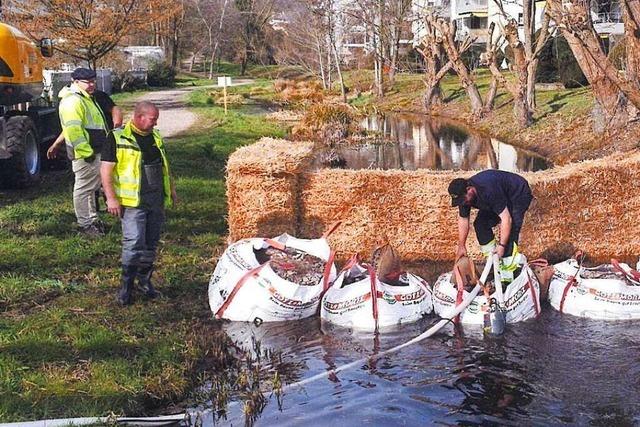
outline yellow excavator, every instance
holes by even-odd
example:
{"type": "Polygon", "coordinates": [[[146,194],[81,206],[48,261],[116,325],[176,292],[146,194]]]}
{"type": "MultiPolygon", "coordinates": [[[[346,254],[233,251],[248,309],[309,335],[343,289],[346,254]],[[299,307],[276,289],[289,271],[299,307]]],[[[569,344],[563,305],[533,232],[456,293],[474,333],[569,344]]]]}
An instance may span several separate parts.
{"type": "Polygon", "coordinates": [[[14,27],[0,22],[0,182],[3,186],[22,187],[31,184],[38,179],[42,162],[45,157],[46,150],[61,131],[56,107],[43,97],[43,57],[50,57],[54,50],[50,39],[42,39],[38,45],[14,27]]]}

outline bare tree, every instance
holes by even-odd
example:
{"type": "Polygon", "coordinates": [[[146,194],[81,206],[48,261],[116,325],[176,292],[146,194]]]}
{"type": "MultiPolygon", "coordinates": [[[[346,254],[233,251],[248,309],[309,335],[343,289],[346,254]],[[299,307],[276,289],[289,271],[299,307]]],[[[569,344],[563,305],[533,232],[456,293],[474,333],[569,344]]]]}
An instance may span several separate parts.
{"type": "Polygon", "coordinates": [[[76,0],[37,0],[28,2],[14,1],[10,10],[14,22],[18,23],[22,29],[36,40],[41,33],[57,40],[55,49],[77,60],[85,61],[89,66],[95,68],[98,61],[116,48],[126,36],[137,33],[158,23],[169,20],[178,13],[180,5],[171,0],[99,0],[94,1],[76,0]]]}
{"type": "Polygon", "coordinates": [[[240,15],[240,29],[239,33],[241,44],[239,55],[241,63],[241,75],[245,74],[249,62],[254,60],[259,47],[264,41],[264,35],[265,27],[273,16],[274,10],[275,0],[234,0],[235,6],[240,15]]]}
{"type": "Polygon", "coordinates": [[[341,11],[336,9],[334,0],[300,0],[287,4],[287,22],[284,26],[285,37],[283,37],[277,53],[277,59],[279,63],[288,63],[301,66],[321,79],[324,89],[329,89],[331,85],[331,75],[334,69],[337,73],[343,99],[346,103],[346,89],[342,72],[342,65],[343,59],[338,48],[337,33],[338,27],[344,28],[343,15],[341,11]]]}
{"type": "Polygon", "coordinates": [[[567,41],[575,57],[590,85],[595,98],[594,113],[594,129],[599,133],[611,128],[620,128],[629,121],[629,101],[636,109],[640,108],[640,91],[637,80],[637,71],[640,55],[637,49],[640,37],[639,29],[640,17],[640,0],[623,0],[623,17],[625,26],[627,63],[631,68],[631,72],[626,75],[620,74],[615,66],[610,62],[601,45],[591,17],[592,0],[549,0],[547,11],[556,24],[567,41]]]}
{"type": "Polygon", "coordinates": [[[528,127],[532,122],[535,109],[535,78],[541,52],[549,38],[549,17],[545,15],[537,39],[535,38],[536,30],[536,0],[523,0],[522,30],[524,34],[524,40],[520,39],[518,21],[507,14],[502,0],[493,0],[498,7],[502,19],[501,34],[495,34],[495,22],[490,25],[485,60],[494,78],[512,95],[514,104],[514,116],[520,127],[528,127]],[[512,69],[516,78],[512,81],[505,78],[496,61],[497,52],[502,46],[503,42],[508,45],[513,53],[513,60],[512,69]]]}
{"type": "Polygon", "coordinates": [[[473,40],[467,35],[461,40],[456,40],[457,30],[457,25],[455,21],[450,22],[442,18],[437,18],[433,24],[441,36],[443,45],[449,61],[451,61],[452,67],[458,76],[461,84],[467,94],[470,101],[472,113],[474,117],[480,117],[485,113],[484,103],[477,87],[468,68],[461,57],[462,53],[468,49],[473,40]]]}
{"type": "Polygon", "coordinates": [[[452,68],[452,62],[446,58],[445,50],[443,44],[443,38],[436,28],[435,23],[437,17],[434,12],[430,12],[423,18],[425,34],[416,48],[423,58],[425,63],[425,72],[423,80],[426,87],[423,102],[426,110],[429,111],[432,105],[439,104],[442,102],[442,93],[440,85],[440,81],[452,68]]]}
{"type": "MultiPolygon", "coordinates": [[[[206,34],[207,48],[209,59],[208,79],[213,79],[216,56],[218,52],[223,31],[228,8],[229,0],[192,0],[193,7],[199,20],[199,24],[206,34]]],[[[230,30],[231,25],[227,25],[230,30]]]]}
{"type": "Polygon", "coordinates": [[[368,36],[369,44],[367,48],[372,56],[374,64],[374,91],[377,97],[384,97],[385,87],[385,75],[390,86],[394,83],[397,70],[401,39],[409,23],[409,18],[412,4],[412,0],[355,0],[351,7],[346,8],[345,13],[350,16],[354,24],[364,26],[368,36]]]}

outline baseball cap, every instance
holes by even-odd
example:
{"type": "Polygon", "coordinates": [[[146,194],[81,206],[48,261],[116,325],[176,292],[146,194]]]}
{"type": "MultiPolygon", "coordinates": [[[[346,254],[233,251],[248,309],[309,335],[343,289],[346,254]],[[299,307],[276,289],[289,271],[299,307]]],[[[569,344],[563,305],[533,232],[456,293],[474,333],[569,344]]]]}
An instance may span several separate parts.
{"type": "Polygon", "coordinates": [[[96,77],[96,72],[93,70],[86,68],[84,68],[80,67],[82,68],[77,68],[72,72],[71,77],[74,80],[88,80],[95,79],[96,77]]]}
{"type": "Polygon", "coordinates": [[[462,205],[467,191],[468,183],[467,179],[461,178],[456,178],[450,182],[448,188],[448,192],[451,197],[451,205],[453,207],[462,205]]]}

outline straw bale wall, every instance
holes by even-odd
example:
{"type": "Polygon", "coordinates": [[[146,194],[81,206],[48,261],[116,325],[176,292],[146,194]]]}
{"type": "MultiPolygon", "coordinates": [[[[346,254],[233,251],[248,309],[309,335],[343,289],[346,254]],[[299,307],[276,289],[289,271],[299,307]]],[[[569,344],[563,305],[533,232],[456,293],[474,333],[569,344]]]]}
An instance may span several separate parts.
{"type": "MultiPolygon", "coordinates": [[[[471,176],[474,172],[347,170],[330,169],[311,171],[308,166],[313,154],[313,145],[264,139],[255,145],[238,150],[229,160],[228,175],[230,241],[246,237],[273,236],[286,231],[301,237],[317,237],[336,220],[342,220],[342,224],[329,238],[331,246],[344,258],[358,251],[366,258],[385,235],[406,261],[453,259],[457,238],[457,209],[451,208],[446,189],[449,181],[456,176],[471,176]]],[[[573,164],[547,171],[523,174],[529,181],[536,199],[528,212],[520,239],[523,252],[529,256],[569,256],[576,247],[596,258],[606,259],[611,256],[640,256],[640,151],[625,155],[615,155],[599,160],[573,164]]],[[[470,253],[478,255],[475,237],[472,230],[467,244],[470,253]]]]}
{"type": "Polygon", "coordinates": [[[307,166],[313,152],[313,143],[295,142],[264,138],[255,144],[241,148],[235,151],[227,163],[227,193],[229,216],[230,239],[234,241],[240,238],[261,236],[270,237],[286,232],[293,235],[297,233],[299,183],[302,172],[307,166]]]}

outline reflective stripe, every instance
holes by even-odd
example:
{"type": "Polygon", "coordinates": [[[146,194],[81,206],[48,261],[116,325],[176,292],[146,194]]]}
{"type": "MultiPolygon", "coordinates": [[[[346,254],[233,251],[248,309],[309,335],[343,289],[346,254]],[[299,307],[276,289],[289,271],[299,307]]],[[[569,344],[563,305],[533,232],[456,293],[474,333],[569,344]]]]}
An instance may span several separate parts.
{"type": "Polygon", "coordinates": [[[140,151],[141,150],[137,147],[131,145],[125,144],[116,144],[116,148],[118,148],[131,149],[136,151],[140,151]]]}
{"type": "Polygon", "coordinates": [[[119,175],[114,177],[114,181],[116,181],[120,183],[129,184],[137,184],[138,181],[133,177],[119,176],[119,175]]]}
{"type": "Polygon", "coordinates": [[[82,121],[80,120],[68,120],[70,121],[63,122],[62,125],[65,126],[73,126],[75,125],[80,126],[82,125],[82,121]]]}
{"type": "Polygon", "coordinates": [[[496,246],[496,240],[494,239],[488,243],[480,246],[480,248],[481,252],[484,257],[488,257],[492,253],[496,246]]]}
{"type": "Polygon", "coordinates": [[[70,141],[68,141],[74,148],[79,144],[86,141],[84,137],[79,137],[74,140],[70,141]]]}

